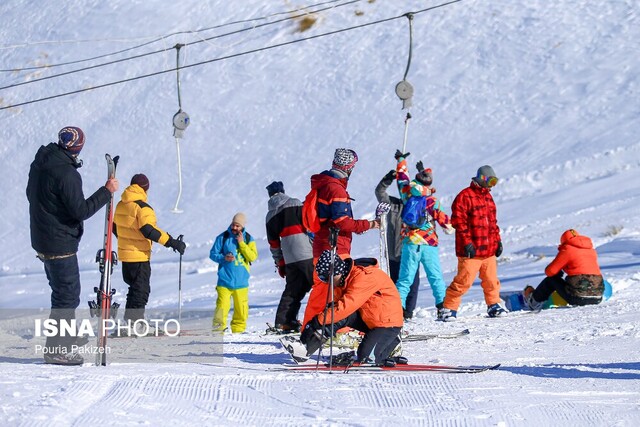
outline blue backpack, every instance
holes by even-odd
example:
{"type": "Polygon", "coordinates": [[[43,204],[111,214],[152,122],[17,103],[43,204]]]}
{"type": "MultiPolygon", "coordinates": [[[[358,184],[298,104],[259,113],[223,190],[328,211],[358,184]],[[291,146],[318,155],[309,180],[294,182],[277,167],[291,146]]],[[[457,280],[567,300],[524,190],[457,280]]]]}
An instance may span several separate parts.
{"type": "Polygon", "coordinates": [[[401,216],[403,223],[407,225],[410,228],[421,228],[427,221],[427,214],[426,209],[427,205],[426,200],[426,196],[411,196],[404,205],[402,211],[401,216]]]}

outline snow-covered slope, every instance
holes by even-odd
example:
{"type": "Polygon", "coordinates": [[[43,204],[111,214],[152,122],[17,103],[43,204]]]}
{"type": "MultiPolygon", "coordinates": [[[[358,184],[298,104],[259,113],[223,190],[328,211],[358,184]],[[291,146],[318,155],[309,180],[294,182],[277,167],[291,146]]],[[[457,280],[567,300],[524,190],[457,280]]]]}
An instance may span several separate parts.
{"type": "MultiPolygon", "coordinates": [[[[405,113],[393,89],[404,75],[409,47],[409,24],[403,14],[439,5],[436,1],[382,0],[325,2],[313,7],[315,22],[307,31],[299,32],[301,18],[278,21],[301,13],[292,11],[312,3],[299,1],[144,2],[73,0],[63,4],[13,0],[0,3],[0,70],[46,65],[50,68],[0,73],[0,108],[176,68],[176,44],[181,42],[181,102],[192,121],[180,143],[183,177],[182,214],[171,214],[178,192],[176,149],[171,120],[178,107],[175,71],[0,111],[2,192],[0,241],[0,308],[48,308],[50,289],[30,246],[25,189],[29,165],[38,147],[53,140],[63,125],[79,125],[87,135],[81,172],[87,196],[106,180],[104,153],[120,154],[121,190],[134,173],[145,172],[152,182],[149,197],[161,227],[174,235],[184,234],[189,246],[182,265],[185,309],[213,309],[215,273],[207,256],[212,242],[238,210],[248,214],[248,231],[258,239],[260,258],[252,267],[250,335],[232,337],[227,362],[241,367],[226,377],[212,367],[161,368],[123,365],[102,372],[64,371],[25,363],[10,356],[0,357],[0,369],[8,379],[2,397],[5,422],[81,424],[94,409],[91,398],[144,388],[162,401],[164,384],[184,397],[174,414],[143,399],[144,411],[124,399],[112,402],[134,420],[160,424],[193,411],[201,403],[214,405],[195,416],[206,424],[225,399],[237,400],[217,422],[256,424],[271,411],[291,413],[271,421],[298,424],[350,423],[382,424],[392,419],[383,410],[412,423],[425,418],[444,425],[534,424],[635,424],[640,418],[633,381],[638,379],[638,254],[640,250],[640,139],[639,75],[640,5],[635,1],[461,1],[414,15],[412,61],[407,78],[415,88],[407,145],[411,166],[419,159],[434,169],[435,185],[446,209],[481,164],[491,164],[501,179],[494,192],[505,249],[498,269],[505,290],[537,283],[562,231],[571,226],[594,238],[605,273],[617,291],[611,301],[593,309],[560,310],[493,323],[480,315],[484,308],[480,289],[472,288],[461,310],[474,330],[472,341],[408,347],[409,357],[416,361],[503,363],[507,370],[473,378],[472,392],[464,391],[465,378],[298,380],[271,373],[248,374],[248,367],[285,361],[273,341],[256,335],[272,319],[283,283],[273,270],[265,240],[266,186],[273,180],[282,180],[288,193],[302,199],[309,189],[310,174],[329,168],[335,147],[355,148],[360,159],[349,185],[356,217],[371,217],[376,204],[372,189],[394,163],[393,152],[403,144],[405,113]],[[320,404],[310,398],[292,410],[294,397],[308,393],[308,382],[322,396],[332,389],[340,399],[370,387],[362,408],[353,418],[337,404],[320,404]],[[185,391],[194,387],[239,390],[195,399],[185,391]],[[409,405],[390,398],[385,391],[392,387],[409,394],[421,390],[409,405]],[[116,64],[40,81],[35,80],[121,58],[116,64]],[[53,66],[144,45],[116,55],[65,66],[53,66]],[[542,405],[547,415],[522,407],[522,399],[542,405]],[[447,401],[469,409],[458,413],[446,412],[447,401]],[[586,405],[595,408],[582,418],[569,418],[586,405]],[[568,402],[560,412],[548,413],[555,400],[568,402]],[[16,385],[26,377],[43,389],[16,385]],[[431,405],[441,409],[432,413],[414,409],[431,405]],[[82,385],[62,392],[67,381],[82,385]],[[159,51],[131,61],[134,55],[159,51]],[[337,32],[377,21],[381,23],[337,32]]],[[[151,307],[176,308],[178,260],[172,251],[154,248],[151,307]]],[[[98,277],[93,255],[102,242],[102,213],[87,221],[80,251],[84,301],[89,298],[98,277]]],[[[437,330],[444,326],[431,322],[433,301],[428,288],[423,286],[414,330],[437,330]]],[[[441,257],[447,283],[456,269],[452,237],[442,236],[441,257]]],[[[376,233],[354,238],[353,255],[378,255],[376,233]]],[[[120,302],[126,293],[117,268],[114,278],[120,302]]],[[[207,353],[197,342],[190,349],[207,353]]]]}

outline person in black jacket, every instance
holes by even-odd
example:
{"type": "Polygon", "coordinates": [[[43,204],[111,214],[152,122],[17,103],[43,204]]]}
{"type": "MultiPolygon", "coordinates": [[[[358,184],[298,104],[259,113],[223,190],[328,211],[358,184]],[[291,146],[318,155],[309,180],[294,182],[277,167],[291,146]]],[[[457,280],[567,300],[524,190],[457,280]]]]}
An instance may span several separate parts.
{"type": "Polygon", "coordinates": [[[266,187],[269,196],[268,211],[266,218],[266,231],[271,253],[280,276],[286,279],[286,283],[276,312],[275,326],[267,331],[273,333],[284,333],[299,332],[300,324],[297,318],[301,306],[301,302],[313,284],[313,263],[312,242],[302,223],[302,202],[285,194],[283,183],[279,181],[274,181],[266,187]]]}
{"type": "MultiPolygon", "coordinates": [[[[118,188],[118,182],[115,178],[110,179],[91,196],[85,200],[82,188],[82,180],[78,170],[82,163],[78,156],[85,142],[84,132],[79,128],[70,126],[59,130],[57,143],[52,143],[40,147],[31,165],[26,192],[29,203],[31,243],[39,258],[44,264],[45,272],[51,288],[51,311],[50,318],[58,321],[69,321],[75,318],[75,309],[79,306],[81,288],[78,262],[76,255],[83,232],[83,221],[91,217],[110,200],[111,196],[118,188]]],[[[83,364],[83,359],[81,355],[71,350],[76,337],[64,336],[47,337],[44,358],[46,363],[70,365],[83,364]]]]}

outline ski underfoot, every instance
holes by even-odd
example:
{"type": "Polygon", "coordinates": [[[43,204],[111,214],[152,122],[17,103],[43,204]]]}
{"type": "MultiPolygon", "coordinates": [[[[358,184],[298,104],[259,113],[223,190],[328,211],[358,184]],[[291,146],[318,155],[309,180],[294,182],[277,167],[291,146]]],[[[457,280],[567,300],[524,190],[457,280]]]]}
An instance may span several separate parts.
{"type": "Polygon", "coordinates": [[[379,366],[372,364],[365,364],[346,366],[339,366],[335,365],[330,367],[328,363],[323,363],[317,364],[314,362],[311,363],[297,364],[286,364],[281,367],[271,369],[274,370],[304,372],[329,372],[352,373],[389,372],[428,372],[451,373],[478,373],[499,368],[500,364],[493,365],[471,366],[449,365],[406,364],[399,364],[393,367],[385,366],[379,366]]]}

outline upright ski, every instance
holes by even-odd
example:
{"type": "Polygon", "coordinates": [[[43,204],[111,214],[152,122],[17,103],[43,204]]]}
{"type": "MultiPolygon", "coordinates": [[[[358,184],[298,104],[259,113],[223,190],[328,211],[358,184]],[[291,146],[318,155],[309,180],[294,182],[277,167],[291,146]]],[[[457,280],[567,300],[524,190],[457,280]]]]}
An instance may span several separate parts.
{"type": "MultiPolygon", "coordinates": [[[[91,317],[99,317],[96,359],[95,366],[106,366],[106,362],[107,324],[107,320],[111,318],[115,319],[117,315],[117,310],[120,304],[112,303],[112,298],[116,290],[111,288],[111,275],[113,270],[113,266],[117,264],[117,255],[115,251],[112,251],[113,205],[114,196],[112,194],[106,208],[103,249],[98,250],[96,257],[96,261],[99,265],[101,276],[100,286],[94,288],[96,295],[96,301],[89,301],[91,317]]],[[[105,154],[108,170],[108,179],[115,178],[117,164],[120,156],[116,156],[112,159],[109,154],[105,154]]]]}

